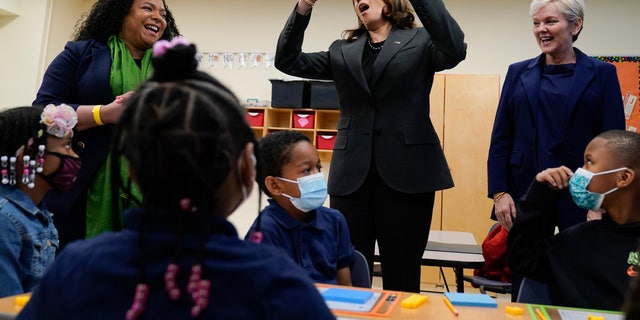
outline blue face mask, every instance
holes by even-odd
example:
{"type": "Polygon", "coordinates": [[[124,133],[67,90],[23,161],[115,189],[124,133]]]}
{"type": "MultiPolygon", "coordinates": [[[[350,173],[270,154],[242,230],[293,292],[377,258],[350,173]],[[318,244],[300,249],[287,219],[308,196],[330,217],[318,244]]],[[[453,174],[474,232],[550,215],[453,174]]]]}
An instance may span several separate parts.
{"type": "Polygon", "coordinates": [[[627,169],[625,166],[621,168],[615,169],[602,172],[594,173],[582,168],[577,169],[569,182],[569,191],[575,203],[581,208],[595,211],[599,209],[606,195],[615,191],[619,188],[616,187],[602,194],[589,191],[587,188],[591,180],[594,176],[607,174],[627,169]]]}
{"type": "Polygon", "coordinates": [[[322,206],[327,198],[327,186],[323,173],[318,173],[299,178],[295,181],[283,178],[277,177],[277,179],[293,183],[297,183],[300,191],[300,197],[296,198],[283,193],[282,195],[290,199],[294,207],[303,212],[308,212],[316,209],[322,206]]]}

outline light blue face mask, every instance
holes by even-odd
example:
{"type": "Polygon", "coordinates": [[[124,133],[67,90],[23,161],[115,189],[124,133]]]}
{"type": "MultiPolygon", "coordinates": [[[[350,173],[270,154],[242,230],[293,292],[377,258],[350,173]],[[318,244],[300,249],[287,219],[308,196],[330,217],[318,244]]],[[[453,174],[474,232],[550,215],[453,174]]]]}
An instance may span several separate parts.
{"type": "Polygon", "coordinates": [[[323,173],[318,173],[299,178],[295,181],[283,178],[277,177],[280,180],[298,184],[298,187],[300,191],[300,197],[296,198],[283,193],[282,195],[289,198],[294,207],[303,212],[308,212],[316,209],[323,205],[327,197],[327,186],[323,173]]]}
{"type": "Polygon", "coordinates": [[[569,182],[569,191],[575,203],[581,208],[595,211],[599,209],[606,195],[615,191],[619,188],[616,187],[604,193],[597,193],[586,190],[591,180],[594,176],[617,172],[628,168],[624,167],[621,168],[595,173],[582,168],[577,169],[569,182]]]}

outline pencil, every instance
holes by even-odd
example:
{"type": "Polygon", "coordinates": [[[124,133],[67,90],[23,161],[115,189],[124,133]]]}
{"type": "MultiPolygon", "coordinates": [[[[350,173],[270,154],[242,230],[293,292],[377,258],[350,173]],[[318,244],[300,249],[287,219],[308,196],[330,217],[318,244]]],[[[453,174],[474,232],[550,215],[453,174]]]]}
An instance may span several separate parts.
{"type": "Polygon", "coordinates": [[[448,299],[445,297],[443,297],[443,300],[444,302],[452,313],[456,316],[458,316],[458,312],[448,299]]]}
{"type": "Polygon", "coordinates": [[[535,308],[535,312],[536,314],[539,318],[539,320],[547,320],[547,319],[544,315],[539,308],[535,308]]]}

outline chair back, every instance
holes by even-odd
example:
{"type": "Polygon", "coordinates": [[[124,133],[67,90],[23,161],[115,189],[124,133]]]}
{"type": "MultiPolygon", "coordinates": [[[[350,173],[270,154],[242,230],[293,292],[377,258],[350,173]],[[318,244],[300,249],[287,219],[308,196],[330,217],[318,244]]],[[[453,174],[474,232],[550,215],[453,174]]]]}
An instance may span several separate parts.
{"type": "Polygon", "coordinates": [[[368,263],[364,255],[355,249],[354,254],[354,260],[350,268],[352,285],[355,287],[371,288],[371,278],[368,263]]]}
{"type": "Polygon", "coordinates": [[[538,304],[551,305],[551,300],[549,292],[548,287],[545,283],[540,282],[527,277],[523,277],[519,289],[517,298],[517,302],[533,304],[538,304]]]}
{"type": "Polygon", "coordinates": [[[485,261],[485,267],[474,270],[474,276],[464,276],[462,280],[470,282],[473,286],[478,288],[481,293],[486,294],[487,291],[502,294],[511,293],[511,282],[504,282],[500,280],[492,280],[484,276],[491,276],[492,279],[498,276],[501,278],[506,274],[506,262],[504,256],[506,256],[506,233],[502,229],[496,230],[499,225],[497,222],[491,226],[487,235],[482,244],[483,254],[486,260],[486,256],[496,257],[498,252],[503,254],[501,260],[485,261]]]}

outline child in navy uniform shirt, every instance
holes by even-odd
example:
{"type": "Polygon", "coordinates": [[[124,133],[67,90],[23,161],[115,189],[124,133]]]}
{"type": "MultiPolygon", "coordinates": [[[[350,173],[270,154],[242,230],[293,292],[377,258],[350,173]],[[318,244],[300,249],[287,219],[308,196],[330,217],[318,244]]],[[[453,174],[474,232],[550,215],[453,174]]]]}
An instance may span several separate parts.
{"type": "Polygon", "coordinates": [[[244,239],[250,239],[257,227],[261,230],[264,242],[284,249],[298,264],[304,268],[315,282],[351,286],[351,276],[349,267],[354,258],[354,249],[350,242],[349,233],[345,218],[340,212],[323,206],[327,196],[327,189],[324,175],[321,172],[321,163],[316,149],[305,134],[294,131],[278,131],[268,135],[261,140],[259,146],[262,157],[263,180],[259,181],[261,188],[271,199],[254,223],[244,239]]]}
{"type": "Polygon", "coordinates": [[[631,270],[637,262],[630,261],[630,255],[636,252],[640,230],[640,134],[621,130],[611,130],[600,134],[590,141],[584,152],[584,166],[573,172],[567,167],[550,168],[538,173],[526,194],[517,205],[517,216],[508,236],[508,250],[507,257],[510,268],[515,272],[547,284],[552,305],[609,310],[619,310],[633,274],[631,270]],[[580,208],[596,211],[601,208],[605,211],[601,220],[582,222],[554,235],[554,228],[558,215],[556,203],[561,195],[559,191],[568,188],[573,199],[580,208]]]}

